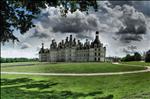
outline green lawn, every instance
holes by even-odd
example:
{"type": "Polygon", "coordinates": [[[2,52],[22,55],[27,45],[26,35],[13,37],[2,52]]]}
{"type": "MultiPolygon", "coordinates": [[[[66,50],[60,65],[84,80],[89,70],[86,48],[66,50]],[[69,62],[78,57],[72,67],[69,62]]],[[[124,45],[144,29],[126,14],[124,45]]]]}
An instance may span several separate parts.
{"type": "Polygon", "coordinates": [[[13,66],[17,65],[30,64],[40,64],[40,62],[14,62],[10,63],[1,63],[1,66],[13,66]]]}
{"type": "Polygon", "coordinates": [[[149,99],[150,97],[150,72],[148,73],[131,74],[125,75],[106,76],[102,76],[82,77],[72,77],[46,76],[42,76],[12,75],[8,75],[2,74],[1,77],[1,99],[52,99],[102,99],[149,99]]]}
{"type": "Polygon", "coordinates": [[[133,65],[146,66],[150,66],[150,62],[146,63],[146,62],[132,61],[133,62],[120,62],[123,64],[133,65]]]}
{"type": "MultiPolygon", "coordinates": [[[[150,95],[150,72],[145,73],[129,74],[124,75],[102,76],[95,76],[87,77],[89,76],[84,77],[84,76],[79,77],[57,76],[40,76],[18,75],[2,74],[1,77],[1,99],[149,99],[150,95]]],[[[16,63],[6,64],[2,64],[1,71],[8,71],[29,72],[74,72],[78,73],[93,72],[108,72],[127,71],[144,69],[144,65],[142,66],[131,66],[119,65],[107,63],[59,63],[55,64],[45,63],[33,62],[30,62],[26,63],[19,63],[19,65],[16,63]]],[[[133,62],[131,63],[127,63],[125,64],[134,65],[138,64],[140,63],[133,62]]]]}
{"type": "Polygon", "coordinates": [[[108,72],[113,72],[128,71],[141,70],[146,68],[142,66],[132,66],[120,65],[108,63],[56,63],[52,64],[48,63],[32,63],[32,64],[28,66],[29,62],[26,66],[26,63],[19,64],[23,66],[20,66],[16,64],[12,65],[13,66],[6,64],[8,65],[3,64],[2,68],[1,66],[1,71],[5,71],[18,72],[37,72],[41,73],[39,72],[46,73],[56,73],[54,72],[61,73],[90,73],[103,72],[101,73],[108,72]],[[18,66],[15,66],[16,65],[18,66]]]}

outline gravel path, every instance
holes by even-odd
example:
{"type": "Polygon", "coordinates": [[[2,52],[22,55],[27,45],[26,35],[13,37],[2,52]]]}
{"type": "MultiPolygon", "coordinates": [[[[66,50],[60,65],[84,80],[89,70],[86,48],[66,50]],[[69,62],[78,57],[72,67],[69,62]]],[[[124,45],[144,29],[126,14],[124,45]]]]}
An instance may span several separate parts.
{"type": "Polygon", "coordinates": [[[127,72],[116,72],[102,73],[36,73],[22,72],[1,72],[1,74],[18,74],[21,75],[19,74],[26,75],[33,75],[48,76],[101,76],[105,75],[106,76],[113,75],[117,75],[130,74],[137,73],[150,72],[150,67],[147,66],[147,69],[145,70],[129,71],[127,72]]]}

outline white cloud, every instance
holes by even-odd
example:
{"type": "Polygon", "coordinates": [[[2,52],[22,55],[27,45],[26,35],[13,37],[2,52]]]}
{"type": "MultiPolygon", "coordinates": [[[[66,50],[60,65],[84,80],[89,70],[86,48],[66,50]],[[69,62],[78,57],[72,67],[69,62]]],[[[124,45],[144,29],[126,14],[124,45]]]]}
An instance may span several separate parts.
{"type": "Polygon", "coordinates": [[[1,53],[1,57],[11,58],[18,57],[18,58],[21,57],[25,57],[30,58],[39,57],[37,56],[36,56],[34,51],[30,50],[23,50],[19,49],[21,50],[17,49],[8,49],[6,50],[2,50],[1,53]]]}

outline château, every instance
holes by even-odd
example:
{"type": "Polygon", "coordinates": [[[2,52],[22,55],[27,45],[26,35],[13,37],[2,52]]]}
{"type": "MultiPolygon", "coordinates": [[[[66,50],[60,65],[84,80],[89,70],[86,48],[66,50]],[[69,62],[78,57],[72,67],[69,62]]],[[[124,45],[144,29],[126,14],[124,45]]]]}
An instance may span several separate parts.
{"type": "Polygon", "coordinates": [[[44,62],[96,62],[105,61],[106,51],[106,46],[105,48],[101,42],[100,43],[99,37],[99,33],[97,30],[96,33],[95,40],[91,42],[87,41],[89,40],[87,38],[85,43],[82,43],[79,39],[77,42],[75,37],[74,39],[71,34],[69,38],[67,36],[65,40],[66,41],[62,40],[62,41],[58,43],[53,39],[49,49],[45,49],[44,47],[44,43],[42,43],[42,47],[39,52],[39,61],[44,62]]]}

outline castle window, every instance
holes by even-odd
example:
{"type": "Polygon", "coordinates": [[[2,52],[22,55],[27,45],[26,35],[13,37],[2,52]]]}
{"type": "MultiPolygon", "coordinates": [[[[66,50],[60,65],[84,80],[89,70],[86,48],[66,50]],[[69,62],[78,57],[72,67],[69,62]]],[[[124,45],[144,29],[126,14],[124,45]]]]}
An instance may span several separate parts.
{"type": "Polygon", "coordinates": [[[98,58],[98,61],[100,61],[100,58],[98,58]]]}
{"type": "Polygon", "coordinates": [[[100,56],[100,52],[98,55],[100,56]]]}
{"type": "Polygon", "coordinates": [[[97,61],[96,57],[95,56],[95,61],[97,61]]]}
{"type": "Polygon", "coordinates": [[[97,44],[95,44],[94,46],[96,49],[97,45],[97,44]]]}
{"type": "Polygon", "coordinates": [[[95,56],[97,56],[97,53],[95,53],[95,56]]]}

